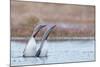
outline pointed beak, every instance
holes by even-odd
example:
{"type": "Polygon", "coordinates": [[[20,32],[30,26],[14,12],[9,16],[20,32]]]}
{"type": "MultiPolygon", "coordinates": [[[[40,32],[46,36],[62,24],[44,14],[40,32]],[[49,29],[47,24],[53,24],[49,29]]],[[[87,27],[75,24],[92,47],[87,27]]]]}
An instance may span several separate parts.
{"type": "Polygon", "coordinates": [[[33,34],[33,37],[35,37],[40,30],[47,25],[39,25],[35,30],[33,34]]]}
{"type": "Polygon", "coordinates": [[[56,27],[57,26],[55,25],[50,28],[52,29],[56,27]]]}
{"type": "Polygon", "coordinates": [[[40,25],[39,28],[41,29],[47,25],[40,25]]]}

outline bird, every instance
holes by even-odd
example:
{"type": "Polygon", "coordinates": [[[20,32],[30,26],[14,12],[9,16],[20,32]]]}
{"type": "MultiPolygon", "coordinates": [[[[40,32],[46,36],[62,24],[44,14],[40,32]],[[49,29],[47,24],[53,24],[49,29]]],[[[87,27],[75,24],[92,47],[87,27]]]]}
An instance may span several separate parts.
{"type": "Polygon", "coordinates": [[[36,46],[37,46],[35,38],[38,33],[42,28],[46,26],[47,25],[38,25],[40,26],[36,26],[29,40],[27,45],[26,45],[24,50],[23,53],[23,57],[35,56],[36,50],[36,46]]]}
{"type": "Polygon", "coordinates": [[[39,49],[37,51],[35,56],[38,57],[40,57],[47,56],[48,49],[47,51],[48,47],[47,49],[48,46],[47,39],[53,29],[56,25],[55,25],[51,27],[44,33],[39,49]]]}

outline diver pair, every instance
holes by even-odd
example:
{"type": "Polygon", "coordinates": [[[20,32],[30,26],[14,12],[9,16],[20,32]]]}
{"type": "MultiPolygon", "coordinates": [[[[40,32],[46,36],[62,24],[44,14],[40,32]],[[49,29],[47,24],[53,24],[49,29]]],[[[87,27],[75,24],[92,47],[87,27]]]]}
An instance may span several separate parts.
{"type": "Polygon", "coordinates": [[[48,44],[46,43],[45,45],[45,41],[46,42],[48,37],[53,29],[54,29],[56,25],[54,25],[48,28],[48,29],[44,34],[40,45],[37,50],[37,46],[36,48],[37,44],[35,42],[35,38],[39,31],[43,28],[47,26],[48,25],[40,25],[36,26],[29,41],[27,45],[24,50],[23,55],[24,57],[31,56],[39,57],[40,56],[47,56],[47,50],[48,52],[47,47],[44,47],[48,44]]]}

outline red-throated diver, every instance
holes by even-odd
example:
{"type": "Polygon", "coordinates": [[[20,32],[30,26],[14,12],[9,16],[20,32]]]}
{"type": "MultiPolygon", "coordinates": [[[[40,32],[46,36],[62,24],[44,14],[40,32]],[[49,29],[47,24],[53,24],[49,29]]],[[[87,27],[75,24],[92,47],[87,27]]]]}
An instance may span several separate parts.
{"type": "Polygon", "coordinates": [[[37,34],[42,28],[46,26],[47,25],[41,25],[37,26],[34,30],[34,32],[33,32],[31,37],[27,45],[24,50],[23,55],[24,57],[31,56],[35,56],[36,52],[37,47],[36,49],[36,43],[35,38],[37,34]]]}
{"type": "Polygon", "coordinates": [[[37,51],[35,56],[37,57],[42,56],[47,56],[48,49],[47,51],[48,47],[47,49],[48,44],[47,43],[47,39],[50,34],[50,33],[56,25],[55,25],[51,27],[50,27],[47,32],[44,33],[43,38],[41,42],[40,47],[37,51]]]}

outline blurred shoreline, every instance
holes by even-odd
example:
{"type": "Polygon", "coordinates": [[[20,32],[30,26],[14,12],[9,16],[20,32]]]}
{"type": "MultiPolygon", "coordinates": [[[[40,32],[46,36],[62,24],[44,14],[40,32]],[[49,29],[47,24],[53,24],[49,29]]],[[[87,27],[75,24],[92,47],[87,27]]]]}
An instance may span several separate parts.
{"type": "Polygon", "coordinates": [[[46,33],[46,31],[50,24],[51,25],[56,25],[55,29],[52,32],[49,37],[51,37],[47,40],[58,40],[75,39],[91,39],[91,37],[95,37],[95,6],[87,6],[77,5],[65,4],[67,5],[63,4],[62,5],[60,4],[56,4],[50,3],[52,4],[47,3],[25,2],[15,1],[11,1],[11,35],[12,39],[17,40],[28,40],[29,38],[32,34],[34,29],[37,25],[46,24],[47,26],[37,34],[37,37],[41,37],[39,38],[35,38],[38,40],[43,39],[41,38],[43,35],[45,31],[46,33]]]}
{"type": "MultiPolygon", "coordinates": [[[[49,37],[48,40],[51,41],[56,41],[59,40],[57,41],[62,40],[89,40],[94,39],[95,41],[95,37],[49,37]]],[[[11,37],[11,41],[28,41],[30,38],[31,37],[11,37]]],[[[41,40],[43,38],[38,37],[34,39],[38,40],[41,40]]]]}

